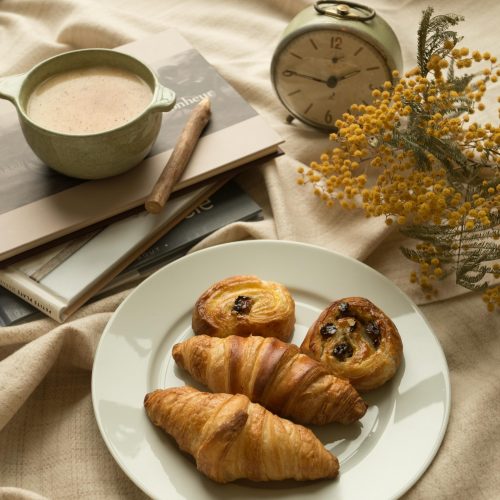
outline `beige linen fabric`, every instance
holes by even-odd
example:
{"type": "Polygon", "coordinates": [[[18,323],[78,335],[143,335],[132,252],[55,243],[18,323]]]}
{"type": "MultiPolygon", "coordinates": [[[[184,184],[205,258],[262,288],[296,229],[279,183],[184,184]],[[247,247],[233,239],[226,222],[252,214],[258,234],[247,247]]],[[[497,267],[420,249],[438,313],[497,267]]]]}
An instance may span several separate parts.
{"type": "MultiPolygon", "coordinates": [[[[280,34],[292,16],[308,4],[305,0],[232,1],[104,0],[0,0],[0,76],[23,71],[44,58],[71,49],[96,46],[113,47],[172,26],[180,30],[286,140],[283,149],[287,154],[237,178],[240,183],[264,207],[265,221],[228,225],[199,244],[197,248],[245,238],[265,238],[301,241],[322,246],[362,260],[389,277],[419,304],[440,340],[450,368],[452,388],[452,412],[446,437],[432,465],[405,497],[409,499],[492,499],[500,497],[500,367],[500,315],[487,313],[479,297],[451,285],[442,291],[438,301],[427,305],[407,281],[411,266],[400,254],[401,236],[378,219],[365,219],[362,214],[323,207],[306,188],[296,186],[296,167],[311,162],[329,148],[328,138],[297,123],[285,124],[285,113],[273,93],[269,78],[269,61],[280,34]]],[[[146,498],[115,464],[99,433],[91,405],[90,384],[93,356],[103,328],[128,291],[83,307],[67,324],[59,325],[48,319],[0,330],[0,498],[72,498],[146,498]]],[[[435,8],[442,13],[451,11],[465,16],[467,21],[460,26],[467,46],[500,54],[497,26],[500,4],[492,0],[479,3],[442,1],[435,8]]],[[[370,2],[392,25],[402,43],[406,69],[415,63],[415,34],[420,14],[428,3],[420,1],[392,2],[388,0],[370,2]]]]}

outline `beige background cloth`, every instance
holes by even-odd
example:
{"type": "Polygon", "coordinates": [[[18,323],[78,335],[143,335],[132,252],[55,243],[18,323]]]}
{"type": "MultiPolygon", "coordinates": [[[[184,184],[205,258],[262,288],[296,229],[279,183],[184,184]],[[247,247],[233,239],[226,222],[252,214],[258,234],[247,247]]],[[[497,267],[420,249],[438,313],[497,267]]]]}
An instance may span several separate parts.
{"type": "MultiPolygon", "coordinates": [[[[285,124],[286,114],[273,93],[269,77],[269,65],[272,53],[287,22],[309,2],[302,0],[270,1],[134,0],[0,0],[0,76],[22,72],[46,57],[71,49],[99,46],[113,47],[172,26],[180,30],[286,140],[283,149],[287,154],[237,178],[264,208],[265,221],[232,224],[203,241],[197,248],[245,238],[265,238],[301,241],[316,244],[362,260],[385,274],[420,305],[440,341],[449,365],[452,388],[452,406],[449,426],[443,443],[432,465],[405,497],[409,499],[500,499],[500,323],[498,313],[488,315],[479,297],[449,284],[434,303],[425,304],[418,291],[407,282],[411,265],[399,254],[400,236],[380,219],[365,219],[363,214],[324,208],[308,189],[296,186],[296,167],[317,159],[330,145],[325,135],[297,124],[285,124]]],[[[0,330],[0,498],[145,498],[114,462],[99,433],[92,410],[90,386],[93,357],[100,335],[115,308],[129,292],[122,293],[84,307],[67,324],[59,325],[48,319],[0,330]]],[[[466,46],[500,55],[498,28],[500,5],[496,0],[473,2],[447,0],[434,5],[440,13],[453,12],[467,17],[460,27],[466,46]]],[[[415,65],[416,26],[426,1],[381,1],[368,2],[393,26],[401,42],[406,69],[415,65]]]]}

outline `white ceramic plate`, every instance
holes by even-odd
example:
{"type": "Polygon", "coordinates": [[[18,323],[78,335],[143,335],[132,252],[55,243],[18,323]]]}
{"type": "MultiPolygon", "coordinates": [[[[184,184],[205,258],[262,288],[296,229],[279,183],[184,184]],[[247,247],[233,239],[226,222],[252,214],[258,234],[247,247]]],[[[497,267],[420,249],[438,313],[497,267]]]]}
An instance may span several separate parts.
{"type": "Polygon", "coordinates": [[[109,322],[98,345],[93,369],[92,392],[95,415],[104,440],[111,453],[126,474],[146,493],[154,498],[199,500],[208,499],[303,499],[307,498],[324,499],[396,498],[409,489],[429,466],[441,443],[448,421],[450,406],[450,388],[447,364],[439,343],[428,324],[412,301],[390,281],[362,263],[314,246],[282,241],[247,241],[218,246],[189,255],[163,268],[140,285],[119,307],[109,322]],[[192,383],[187,375],[177,368],[171,355],[172,345],[193,335],[190,324],[192,308],[199,295],[214,282],[235,274],[255,274],[263,279],[281,282],[289,288],[296,302],[296,327],[291,341],[300,345],[309,326],[332,300],[350,296],[364,296],[384,310],[395,322],[404,343],[404,360],[394,379],[381,388],[366,395],[369,409],[360,422],[348,426],[332,425],[312,428],[324,445],[340,459],[340,472],[338,479],[304,483],[289,481],[277,483],[253,483],[242,481],[226,485],[218,485],[199,473],[190,457],[179,451],[172,439],[150,423],[143,408],[144,394],[158,388],[179,386],[192,383]]]}

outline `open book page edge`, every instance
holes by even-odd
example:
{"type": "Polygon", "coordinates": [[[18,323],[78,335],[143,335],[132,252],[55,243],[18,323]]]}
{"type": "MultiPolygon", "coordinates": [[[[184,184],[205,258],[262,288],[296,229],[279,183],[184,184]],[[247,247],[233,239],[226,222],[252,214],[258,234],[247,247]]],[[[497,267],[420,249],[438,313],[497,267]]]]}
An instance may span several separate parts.
{"type": "MultiPolygon", "coordinates": [[[[142,204],[150,192],[161,172],[172,151],[149,158],[136,168],[118,177],[83,183],[48,197],[0,215],[0,226],[2,230],[2,238],[0,242],[0,261],[69,233],[73,232],[142,204]],[[80,204],[76,204],[74,200],[81,200],[80,204]],[[130,186],[134,187],[132,195],[130,186]],[[92,199],[92,203],[84,202],[92,199]]],[[[278,144],[282,142],[277,135],[269,134],[263,126],[264,120],[259,116],[255,116],[243,122],[201,138],[184,175],[174,189],[176,191],[277,151],[278,144]],[[215,164],[209,151],[217,151],[223,160],[215,164]],[[210,172],[205,171],[208,163],[212,165],[210,172]],[[237,155],[239,160],[229,160],[237,155]],[[254,147],[260,143],[258,151],[254,147]]]]}
{"type": "MultiPolygon", "coordinates": [[[[156,218],[156,223],[150,225],[147,234],[141,229],[135,235],[137,240],[133,245],[129,237],[125,246],[121,248],[121,255],[117,255],[120,251],[108,256],[107,264],[96,272],[94,268],[95,260],[91,260],[108,241],[105,233],[101,240],[94,238],[40,282],[37,283],[19,269],[30,267],[25,260],[0,270],[0,284],[57,321],[62,322],[101,289],[152,244],[187,215],[200,203],[227,182],[230,176],[228,175],[183,195],[183,201],[176,204],[176,210],[169,211],[173,204],[168,202],[160,217],[148,214],[144,217],[156,218]],[[83,277],[79,288],[76,286],[69,288],[64,285],[69,282],[68,275],[74,282],[77,276],[83,277]]],[[[130,220],[120,221],[103,230],[118,240],[120,229],[133,226],[143,226],[143,217],[132,216],[130,220]]]]}

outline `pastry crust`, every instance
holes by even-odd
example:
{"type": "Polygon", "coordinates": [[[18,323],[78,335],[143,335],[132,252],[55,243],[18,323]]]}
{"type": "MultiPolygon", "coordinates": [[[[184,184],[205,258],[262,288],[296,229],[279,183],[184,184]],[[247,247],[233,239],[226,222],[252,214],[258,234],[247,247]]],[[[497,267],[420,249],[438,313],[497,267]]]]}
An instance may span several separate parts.
{"type": "Polygon", "coordinates": [[[302,353],[296,345],[285,343],[275,338],[229,336],[223,339],[200,334],[174,346],[172,352],[176,363],[187,371],[197,380],[214,392],[241,393],[249,397],[251,401],[261,404],[272,412],[302,424],[323,424],[338,422],[347,424],[358,420],[365,414],[367,406],[358,393],[347,380],[334,376],[319,362],[302,353]]]}
{"type": "Polygon", "coordinates": [[[402,359],[403,347],[399,332],[390,318],[381,310],[366,298],[358,297],[348,297],[334,302],[323,311],[309,330],[301,346],[301,351],[321,362],[335,375],[348,379],[358,391],[367,391],[377,388],[393,377],[402,359]]]}
{"type": "Polygon", "coordinates": [[[249,275],[237,275],[222,280],[212,285],[200,296],[195,305],[192,317],[192,328],[196,335],[204,334],[222,338],[231,335],[248,336],[253,335],[265,337],[276,337],[284,341],[289,340],[293,331],[295,320],[295,303],[288,289],[282,284],[262,280],[255,276],[249,275]]]}
{"type": "Polygon", "coordinates": [[[309,429],[272,414],[260,405],[252,403],[243,395],[216,394],[204,393],[190,387],[182,387],[154,391],[145,396],[144,404],[147,414],[151,421],[173,437],[181,449],[195,457],[197,469],[216,482],[225,483],[242,478],[258,481],[291,479],[300,480],[313,480],[323,478],[335,478],[338,474],[339,464],[337,458],[329,452],[309,429]]]}

